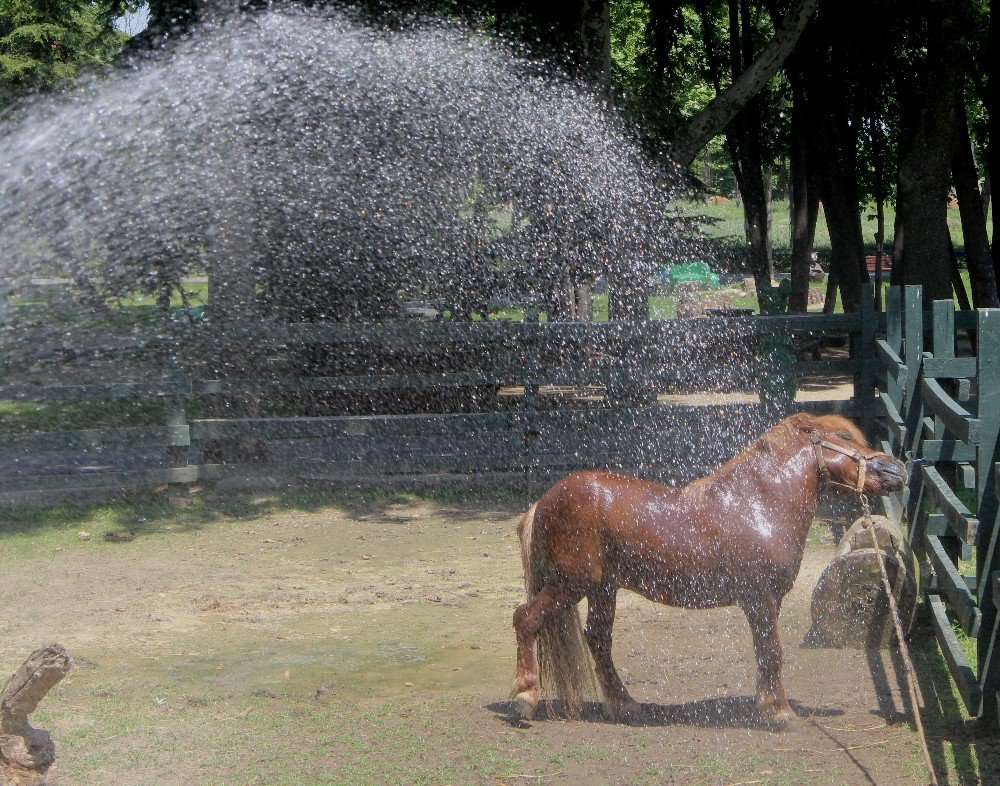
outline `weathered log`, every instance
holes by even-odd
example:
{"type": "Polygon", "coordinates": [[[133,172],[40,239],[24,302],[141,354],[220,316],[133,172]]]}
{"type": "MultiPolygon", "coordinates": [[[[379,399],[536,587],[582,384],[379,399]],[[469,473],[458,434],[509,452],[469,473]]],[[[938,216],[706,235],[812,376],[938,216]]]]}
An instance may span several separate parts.
{"type": "MultiPolygon", "coordinates": [[[[804,643],[812,646],[881,648],[887,645],[894,635],[888,600],[882,584],[880,567],[875,549],[861,547],[838,552],[821,576],[813,593],[811,603],[812,624],[804,643]]],[[[885,565],[897,602],[904,631],[908,631],[913,621],[918,593],[916,565],[910,551],[906,547],[890,552],[882,550],[885,565]]],[[[855,541],[863,544],[863,535],[855,541]]],[[[843,542],[850,543],[846,535],[843,542]]]]}
{"type": "Polygon", "coordinates": [[[62,645],[54,644],[36,650],[6,682],[0,694],[0,786],[43,786],[47,772],[55,760],[55,746],[48,732],[31,726],[27,719],[48,692],[62,679],[72,666],[72,660],[62,645]]]}

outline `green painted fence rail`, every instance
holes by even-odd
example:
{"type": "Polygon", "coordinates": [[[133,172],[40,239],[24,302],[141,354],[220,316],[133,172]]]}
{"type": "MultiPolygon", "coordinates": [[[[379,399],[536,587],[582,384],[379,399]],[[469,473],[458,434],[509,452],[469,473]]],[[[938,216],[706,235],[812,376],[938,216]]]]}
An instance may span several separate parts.
{"type": "MultiPolygon", "coordinates": [[[[872,395],[876,363],[874,342],[879,316],[868,310],[854,314],[699,319],[638,323],[454,323],[185,325],[134,330],[124,337],[84,330],[17,332],[7,328],[0,335],[3,348],[28,353],[43,346],[47,357],[94,358],[128,370],[130,359],[148,352],[162,379],[123,381],[101,379],[72,384],[0,384],[0,401],[55,407],[117,401],[160,402],[162,424],[7,434],[0,433],[0,462],[30,462],[44,470],[0,473],[0,494],[38,492],[41,499],[61,490],[107,489],[230,478],[248,474],[291,477],[372,476],[428,472],[465,473],[606,467],[650,471],[659,457],[707,470],[684,459],[688,447],[671,436],[692,431],[705,417],[725,418],[732,439],[749,438],[747,426],[778,410],[754,403],[691,407],[656,401],[677,383],[694,392],[720,386],[752,392],[773,371],[761,338],[771,335],[843,336],[854,344],[851,357],[801,360],[780,370],[797,377],[840,373],[854,377],[854,401],[784,405],[813,409],[833,408],[872,420],[872,395]],[[394,358],[399,351],[436,358],[442,370],[376,371],[244,379],[211,379],[183,369],[184,358],[197,357],[220,342],[250,342],[266,351],[321,346],[346,354],[360,348],[394,358]],[[380,394],[386,391],[465,390],[473,388],[495,393],[481,403],[484,411],[408,415],[274,416],[223,418],[194,416],[192,403],[222,397],[279,402],[289,396],[380,394]],[[304,445],[311,440],[331,440],[343,448],[341,457],[320,462],[303,452],[301,460],[268,463],[266,456],[223,464],[207,455],[213,443],[248,439],[304,445]],[[101,458],[121,449],[163,448],[161,466],[139,469],[110,467],[101,458]],[[40,454],[81,451],[79,466],[43,467],[40,454]],[[639,398],[620,397],[628,385],[639,398]]],[[[705,461],[725,459],[715,445],[700,450],[705,461]]]]}
{"type": "Polygon", "coordinates": [[[936,301],[924,310],[920,287],[887,288],[885,330],[875,346],[880,366],[880,443],[894,455],[916,459],[906,490],[882,499],[887,514],[904,524],[910,544],[923,567],[932,625],[945,660],[968,711],[996,732],[1000,705],[1000,621],[998,617],[1000,561],[998,511],[1000,439],[1000,309],[956,313],[953,301],[936,301]],[[969,662],[955,632],[956,625],[977,642],[975,663],[969,662]],[[965,576],[959,568],[960,560],[975,558],[975,571],[965,576]],[[960,342],[962,329],[974,333],[976,342],[960,342]]]}

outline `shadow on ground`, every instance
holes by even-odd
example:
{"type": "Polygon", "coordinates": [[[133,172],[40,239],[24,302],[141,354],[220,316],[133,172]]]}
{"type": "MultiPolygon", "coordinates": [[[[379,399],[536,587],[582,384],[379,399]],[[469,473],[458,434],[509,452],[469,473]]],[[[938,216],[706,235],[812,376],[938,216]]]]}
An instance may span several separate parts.
{"type": "MultiPolygon", "coordinates": [[[[677,726],[691,726],[707,728],[737,728],[771,730],[779,730],[760,715],[754,696],[725,696],[672,704],[641,703],[641,716],[631,719],[626,725],[638,727],[677,726]]],[[[522,719],[511,702],[494,702],[486,707],[498,717],[516,728],[525,728],[530,724],[522,719]]],[[[620,722],[607,719],[602,702],[587,702],[580,713],[579,719],[588,722],[616,724],[620,722]]],[[[805,718],[839,716],[843,714],[841,710],[811,707],[792,701],[793,710],[800,719],[805,718]]],[[[558,706],[541,701],[535,711],[534,721],[543,721],[551,719],[562,719],[565,715],[558,706]]]]}

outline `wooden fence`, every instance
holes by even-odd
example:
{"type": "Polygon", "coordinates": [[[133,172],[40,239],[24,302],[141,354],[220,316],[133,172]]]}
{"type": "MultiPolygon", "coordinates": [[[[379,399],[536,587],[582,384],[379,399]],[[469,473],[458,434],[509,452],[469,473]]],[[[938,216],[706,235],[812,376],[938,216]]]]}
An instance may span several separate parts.
{"type": "Polygon", "coordinates": [[[695,319],[640,323],[398,323],[382,325],[299,324],[175,327],[116,336],[83,331],[6,334],[11,376],[35,362],[37,346],[56,371],[38,381],[0,386],[0,401],[79,405],[83,402],[160,402],[162,413],[137,425],[103,423],[99,428],[0,434],[0,494],[9,499],[49,498],[58,492],[257,477],[286,481],[306,479],[339,481],[446,473],[459,477],[488,472],[564,471],[582,468],[618,468],[682,480],[705,473],[754,436],[777,414],[794,408],[839,409],[871,421],[873,396],[876,314],[868,308],[857,314],[695,319]],[[823,402],[753,401],[753,395],[699,407],[675,395],[713,390],[754,394],[768,378],[852,374],[855,394],[852,400],[823,402]],[[253,378],[206,378],[191,361],[224,347],[249,347],[267,361],[253,378]],[[462,399],[461,412],[385,414],[385,404],[401,393],[449,390],[476,393],[462,399]],[[329,396],[370,398],[369,413],[356,415],[301,414],[288,400],[329,396]],[[791,336],[844,337],[852,352],[823,360],[797,360],[788,351],[791,336]],[[210,444],[247,438],[263,443],[263,450],[249,458],[211,458],[210,444]],[[311,377],[288,373],[288,357],[301,358],[304,353],[329,359],[334,372],[311,377]],[[255,416],[225,417],[207,402],[255,399],[255,416]],[[145,377],[119,381],[129,368],[145,368],[145,377]],[[363,356],[377,360],[360,364],[339,361],[363,356]]]}
{"type": "Polygon", "coordinates": [[[970,714],[980,716],[995,729],[1000,708],[1000,663],[997,608],[1000,603],[1000,553],[997,549],[1000,443],[1000,309],[956,313],[953,301],[935,301],[929,315],[923,309],[921,287],[889,287],[886,292],[886,331],[876,346],[885,377],[879,386],[885,452],[915,459],[908,487],[900,494],[882,498],[888,516],[907,524],[910,543],[923,565],[933,627],[951,673],[970,714]],[[966,636],[976,641],[976,663],[970,663],[959,642],[952,619],[966,636]],[[975,347],[963,341],[960,354],[955,327],[965,328],[975,347]],[[931,335],[930,349],[924,345],[927,332],[931,335]]]}

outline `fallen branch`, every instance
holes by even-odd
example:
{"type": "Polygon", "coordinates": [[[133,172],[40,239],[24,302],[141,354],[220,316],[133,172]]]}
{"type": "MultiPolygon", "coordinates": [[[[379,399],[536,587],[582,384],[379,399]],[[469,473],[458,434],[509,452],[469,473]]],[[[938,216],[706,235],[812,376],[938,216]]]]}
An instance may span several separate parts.
{"type": "Polygon", "coordinates": [[[6,682],[0,694],[0,786],[41,786],[45,781],[45,774],[55,760],[55,746],[48,732],[31,726],[27,719],[48,692],[62,679],[72,666],[72,659],[61,645],[53,644],[36,650],[6,682]]]}

